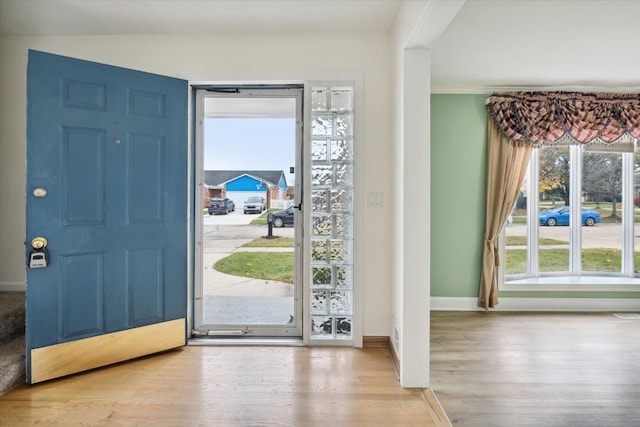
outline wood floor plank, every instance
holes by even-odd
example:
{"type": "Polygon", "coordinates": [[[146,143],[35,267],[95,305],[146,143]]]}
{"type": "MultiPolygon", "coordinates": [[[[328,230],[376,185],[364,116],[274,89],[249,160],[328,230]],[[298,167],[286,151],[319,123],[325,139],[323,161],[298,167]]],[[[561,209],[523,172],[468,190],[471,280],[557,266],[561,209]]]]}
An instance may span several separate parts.
{"type": "Polygon", "coordinates": [[[620,320],[609,313],[537,313],[431,312],[431,386],[453,426],[502,427],[540,426],[621,427],[640,426],[640,320],[620,320]]]}
{"type": "Polygon", "coordinates": [[[0,425],[24,426],[38,424],[83,425],[189,426],[206,425],[235,426],[324,426],[329,425],[352,426],[449,426],[433,416],[437,412],[430,408],[419,389],[404,389],[400,386],[387,349],[379,348],[231,347],[188,346],[181,349],[31,386],[21,386],[0,397],[0,425]]]}

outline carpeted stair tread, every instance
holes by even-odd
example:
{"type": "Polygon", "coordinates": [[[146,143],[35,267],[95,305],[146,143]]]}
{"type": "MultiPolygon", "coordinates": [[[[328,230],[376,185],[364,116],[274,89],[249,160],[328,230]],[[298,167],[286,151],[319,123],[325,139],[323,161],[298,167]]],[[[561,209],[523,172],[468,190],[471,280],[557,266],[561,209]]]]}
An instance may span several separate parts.
{"type": "Polygon", "coordinates": [[[0,292],[0,395],[4,394],[10,389],[19,384],[25,382],[26,363],[25,352],[25,296],[24,292],[0,292]]]}
{"type": "Polygon", "coordinates": [[[0,292],[0,344],[10,340],[20,335],[25,335],[25,294],[22,292],[0,292]]]}
{"type": "Polygon", "coordinates": [[[25,365],[26,361],[25,354],[25,337],[23,335],[1,345],[0,346],[0,395],[4,394],[13,387],[25,382],[25,365]]]}

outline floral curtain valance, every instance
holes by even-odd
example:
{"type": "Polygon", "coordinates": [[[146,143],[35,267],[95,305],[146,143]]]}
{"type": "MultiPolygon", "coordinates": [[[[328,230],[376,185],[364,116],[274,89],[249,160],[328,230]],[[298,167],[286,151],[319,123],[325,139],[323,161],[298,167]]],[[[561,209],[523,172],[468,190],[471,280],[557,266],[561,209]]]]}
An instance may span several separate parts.
{"type": "Polygon", "coordinates": [[[640,94],[619,94],[556,92],[510,92],[502,94],[495,94],[490,97],[487,107],[496,124],[506,138],[511,142],[540,144],[558,142],[568,138],[574,142],[585,143],[597,142],[608,143],[616,142],[626,135],[640,139],[640,94]]]}

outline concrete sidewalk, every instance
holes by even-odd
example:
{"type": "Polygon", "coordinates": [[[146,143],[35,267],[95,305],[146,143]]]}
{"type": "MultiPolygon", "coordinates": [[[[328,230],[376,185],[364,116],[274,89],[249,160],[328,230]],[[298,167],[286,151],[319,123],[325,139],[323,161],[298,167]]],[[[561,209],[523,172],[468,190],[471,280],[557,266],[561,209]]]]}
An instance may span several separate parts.
{"type": "MultiPolygon", "coordinates": [[[[235,325],[254,324],[285,324],[289,322],[293,313],[294,299],[293,284],[249,278],[225,274],[217,271],[212,267],[217,261],[235,252],[250,251],[266,252],[271,251],[293,251],[293,248],[243,248],[242,245],[255,239],[266,236],[268,228],[264,225],[205,225],[203,259],[203,310],[204,324],[231,324],[235,325]]],[[[278,228],[273,230],[273,236],[293,237],[293,228],[278,228]]]]}
{"type": "MultiPolygon", "coordinates": [[[[213,253],[203,255],[204,274],[203,279],[203,296],[212,295],[239,296],[274,296],[289,297],[293,296],[293,285],[288,283],[243,277],[225,274],[215,270],[213,266],[217,261],[230,255],[230,253],[244,251],[239,247],[237,251],[213,253]]],[[[276,248],[251,248],[254,249],[259,249],[263,252],[272,251],[276,248]]]]}

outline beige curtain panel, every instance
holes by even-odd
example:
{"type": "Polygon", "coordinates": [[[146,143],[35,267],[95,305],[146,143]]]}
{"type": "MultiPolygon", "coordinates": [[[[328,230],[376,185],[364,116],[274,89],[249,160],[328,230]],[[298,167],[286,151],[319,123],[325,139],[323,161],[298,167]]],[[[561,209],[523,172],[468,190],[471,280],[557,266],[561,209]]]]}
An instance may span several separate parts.
{"type": "Polygon", "coordinates": [[[630,136],[640,139],[640,94],[590,94],[570,92],[510,92],[491,96],[487,104],[488,116],[488,154],[486,218],[483,257],[483,269],[479,288],[478,306],[488,310],[498,304],[498,294],[496,272],[500,264],[496,242],[516,201],[528,164],[532,148],[546,143],[570,142],[583,144],[597,142],[612,144],[630,136]]]}
{"type": "Polygon", "coordinates": [[[488,117],[488,152],[486,217],[483,256],[483,269],[479,293],[478,306],[485,308],[494,308],[498,301],[498,294],[496,274],[496,268],[500,265],[497,248],[497,240],[517,199],[520,187],[524,178],[533,146],[529,144],[511,144],[498,128],[493,119],[488,117]]]}

